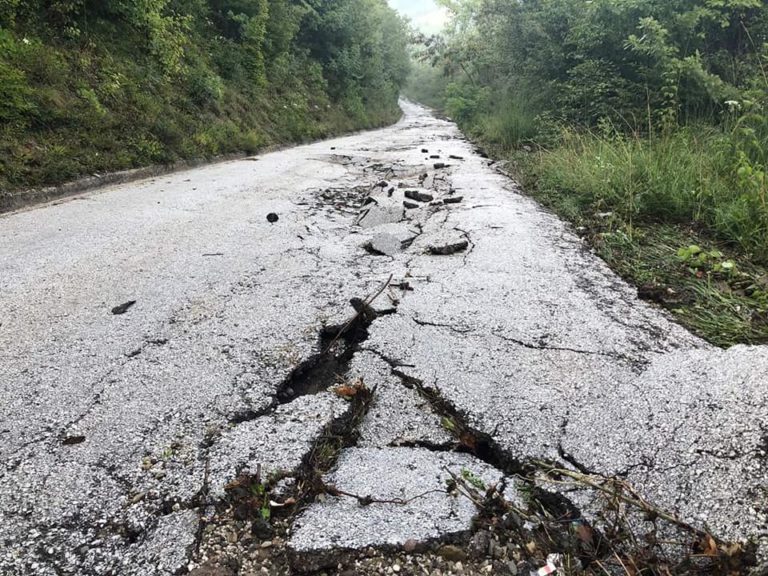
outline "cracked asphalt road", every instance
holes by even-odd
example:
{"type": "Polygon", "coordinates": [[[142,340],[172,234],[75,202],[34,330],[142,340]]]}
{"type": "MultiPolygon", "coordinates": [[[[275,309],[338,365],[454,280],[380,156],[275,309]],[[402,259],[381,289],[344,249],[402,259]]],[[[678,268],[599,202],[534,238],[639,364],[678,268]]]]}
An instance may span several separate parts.
{"type": "MultiPolygon", "coordinates": [[[[511,463],[543,458],[584,471],[625,477],[651,502],[725,538],[756,540],[765,549],[768,351],[764,348],[715,349],[685,331],[660,311],[644,303],[560,221],[521,194],[448,123],[407,102],[403,121],[386,129],[124,185],[0,217],[0,573],[12,575],[94,574],[148,575],[182,573],[203,559],[203,531],[227,478],[264,461],[289,477],[297,472],[326,426],[346,417],[344,403],[324,392],[336,376],[361,376],[376,392],[358,432],[358,445],[342,451],[333,480],[360,491],[365,479],[381,481],[377,495],[401,498],[422,476],[434,485],[448,461],[494,476],[487,463],[453,453],[439,416],[412,386],[440,397],[475,430],[490,437],[511,463]],[[374,304],[397,312],[379,316],[332,375],[311,371],[327,343],[319,338],[324,326],[342,324],[353,313],[348,300],[373,294],[392,274],[395,281],[374,304]],[[120,316],[111,309],[135,299],[136,304],[120,316]],[[276,225],[266,222],[270,211],[281,216],[276,225]]],[[[297,521],[297,536],[289,546],[302,565],[323,564],[338,550],[398,545],[416,537],[432,540],[469,531],[472,515],[446,501],[415,501],[386,513],[397,520],[384,533],[366,533],[385,504],[356,508],[342,496],[311,505],[297,521]],[[444,510],[433,519],[424,509],[444,510]]]]}

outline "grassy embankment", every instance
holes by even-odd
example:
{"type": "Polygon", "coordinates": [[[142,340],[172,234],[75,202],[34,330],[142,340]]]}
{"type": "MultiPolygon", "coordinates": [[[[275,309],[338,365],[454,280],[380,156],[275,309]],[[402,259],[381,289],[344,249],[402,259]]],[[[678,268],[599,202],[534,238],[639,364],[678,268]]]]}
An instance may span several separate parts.
{"type": "Polygon", "coordinates": [[[28,0],[0,9],[0,207],[3,194],[65,182],[81,176],[241,152],[252,153],[274,145],[304,141],[394,122],[401,114],[395,101],[407,67],[407,29],[382,0],[366,0],[366,8],[351,0],[312,9],[281,0],[246,3],[231,1],[152,0],[143,8],[115,1],[101,3],[63,1],[47,11],[35,0],[28,0]],[[370,68],[370,76],[358,72],[370,68]]]}

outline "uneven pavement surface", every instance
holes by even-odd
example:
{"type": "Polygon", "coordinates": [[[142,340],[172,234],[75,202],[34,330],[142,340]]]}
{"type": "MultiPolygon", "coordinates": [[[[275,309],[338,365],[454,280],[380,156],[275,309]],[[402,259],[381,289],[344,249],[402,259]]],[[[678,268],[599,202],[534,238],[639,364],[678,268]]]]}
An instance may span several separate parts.
{"type": "MultiPolygon", "coordinates": [[[[503,485],[510,500],[522,497],[510,472],[540,459],[583,473],[623,477],[647,501],[723,538],[765,543],[766,525],[768,351],[764,348],[715,349],[643,302],[560,221],[524,196],[465,140],[453,124],[405,102],[403,121],[387,129],[124,185],[0,218],[0,575],[150,575],[186,573],[210,556],[205,527],[217,520],[238,478],[263,479],[277,502],[291,495],[321,459],[331,466],[323,481],[337,490],[304,500],[292,522],[286,553],[297,572],[333,565],[345,551],[456,541],[471,533],[475,504],[442,491],[452,474],[503,485]],[[482,439],[485,450],[458,450],[452,422],[482,439]],[[344,440],[322,455],[329,434],[344,440]],[[386,286],[369,308],[363,302],[386,286]]],[[[589,515],[588,500],[577,490],[564,495],[589,515]]]]}

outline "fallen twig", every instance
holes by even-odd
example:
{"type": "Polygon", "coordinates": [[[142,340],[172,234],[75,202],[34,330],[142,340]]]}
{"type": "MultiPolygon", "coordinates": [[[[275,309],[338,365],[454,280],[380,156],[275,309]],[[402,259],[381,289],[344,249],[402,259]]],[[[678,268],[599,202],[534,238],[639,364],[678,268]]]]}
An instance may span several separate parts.
{"type": "Polygon", "coordinates": [[[360,310],[356,312],[354,316],[339,330],[337,334],[323,352],[324,355],[328,353],[334,345],[349,329],[360,316],[363,311],[384,292],[391,282],[395,274],[390,274],[388,279],[376,293],[365,300],[360,310]]]}
{"type": "Polygon", "coordinates": [[[447,491],[440,489],[435,489],[427,491],[407,499],[398,498],[390,499],[380,499],[369,496],[363,496],[338,489],[335,486],[324,484],[325,492],[333,496],[345,496],[357,499],[361,506],[367,506],[373,504],[377,504],[408,505],[414,501],[435,493],[445,494],[447,491]]]}
{"type": "Polygon", "coordinates": [[[540,467],[545,469],[548,473],[573,479],[579,484],[588,486],[603,493],[613,497],[625,504],[632,506],[695,534],[702,537],[711,536],[710,534],[687,523],[676,516],[650,504],[637,494],[629,484],[616,478],[596,477],[602,481],[620,485],[626,491],[635,497],[627,496],[600,483],[591,476],[555,467],[543,461],[534,461],[533,463],[540,467]]]}

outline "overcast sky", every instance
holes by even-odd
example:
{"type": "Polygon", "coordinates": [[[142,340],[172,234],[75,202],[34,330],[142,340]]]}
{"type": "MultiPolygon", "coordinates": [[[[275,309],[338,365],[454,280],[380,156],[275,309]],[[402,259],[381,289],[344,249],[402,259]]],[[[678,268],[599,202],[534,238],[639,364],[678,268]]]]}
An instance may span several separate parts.
{"type": "Polygon", "coordinates": [[[445,10],[437,7],[433,0],[388,0],[390,5],[394,8],[410,18],[414,25],[425,33],[435,33],[440,31],[446,21],[447,17],[445,10]]]}

